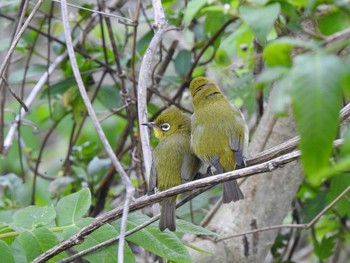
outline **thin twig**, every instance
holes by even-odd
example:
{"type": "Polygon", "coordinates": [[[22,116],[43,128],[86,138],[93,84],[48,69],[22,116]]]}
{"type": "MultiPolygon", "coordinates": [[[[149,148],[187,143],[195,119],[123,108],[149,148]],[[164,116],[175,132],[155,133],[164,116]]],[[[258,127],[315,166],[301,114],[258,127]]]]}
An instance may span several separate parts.
{"type": "MultiPolygon", "coordinates": [[[[114,72],[114,69],[110,66],[99,59],[97,59],[91,56],[90,54],[83,50],[78,48],[75,48],[75,51],[83,56],[87,59],[92,61],[105,68],[109,70],[109,72],[114,72]]],[[[28,26],[29,29],[34,31],[41,35],[46,37],[52,41],[53,41],[63,46],[65,46],[65,42],[55,37],[51,36],[45,32],[41,31],[38,29],[32,26],[28,26]]],[[[16,20],[12,17],[3,13],[0,13],[0,17],[3,17],[11,21],[12,21],[16,20]]],[[[111,77],[113,78],[113,74],[111,77]]]]}
{"type": "MultiPolygon", "coordinates": [[[[100,11],[76,5],[69,3],[67,3],[68,6],[82,10],[85,10],[90,12],[93,13],[99,14],[105,17],[110,17],[117,18],[119,23],[121,23],[128,26],[135,26],[135,21],[131,19],[113,14],[112,13],[100,11]]],[[[50,0],[61,4],[62,2],[59,0],[50,0]]]]}
{"type": "MultiPolygon", "coordinates": [[[[40,91],[43,86],[44,86],[49,75],[51,75],[57,66],[67,57],[68,53],[64,51],[64,53],[57,57],[46,72],[43,74],[37,83],[33,88],[24,103],[29,108],[40,91]]],[[[15,120],[10,127],[6,137],[4,141],[4,145],[2,153],[4,155],[6,155],[13,142],[14,137],[18,126],[18,122],[26,115],[26,112],[23,107],[20,112],[16,117],[15,120]]]]}
{"type": "Polygon", "coordinates": [[[295,228],[308,229],[316,224],[321,217],[329,210],[343,197],[350,191],[350,185],[339,195],[328,205],[319,213],[308,223],[304,224],[285,224],[266,227],[259,228],[254,230],[245,232],[238,234],[232,235],[225,237],[217,239],[216,242],[220,242],[229,239],[245,235],[261,232],[269,231],[278,229],[289,228],[295,228]]]}
{"type": "Polygon", "coordinates": [[[182,94],[184,89],[188,86],[193,72],[205,52],[213,43],[225,30],[229,25],[235,22],[238,18],[239,17],[233,17],[222,25],[210,38],[203,47],[199,53],[196,57],[194,61],[191,65],[191,67],[184,80],[182,84],[179,88],[177,92],[174,96],[173,99],[174,101],[179,98],[182,94]]]}
{"type": "MultiPolygon", "coordinates": [[[[73,46],[68,18],[68,9],[66,4],[66,0],[61,0],[61,7],[62,17],[68,53],[71,62],[74,75],[81,95],[90,117],[99,136],[102,143],[112,162],[116,168],[120,175],[126,188],[126,194],[121,225],[121,230],[120,234],[121,238],[119,243],[118,258],[119,262],[123,262],[123,256],[125,236],[126,222],[127,217],[129,210],[129,205],[130,201],[133,196],[134,192],[134,188],[130,180],[127,175],[122,166],[116,157],[106,137],[98,120],[87,93],[83,82],[81,76],[79,68],[76,59],[73,46]]],[[[39,255],[36,262],[42,262],[39,255]]]]}
{"type": "MultiPolygon", "coordinates": [[[[24,109],[27,113],[29,110],[28,108],[21,98],[17,96],[17,94],[13,91],[11,87],[7,82],[6,78],[2,77],[4,78],[2,78],[4,83],[11,94],[24,109]]],[[[24,76],[23,81],[25,78],[24,76]]]]}
{"type": "Polygon", "coordinates": [[[35,164],[33,181],[32,185],[32,189],[31,204],[34,205],[35,205],[36,190],[37,178],[39,171],[39,165],[41,164],[42,156],[44,152],[44,149],[52,133],[64,118],[65,116],[64,114],[60,119],[56,121],[53,125],[48,131],[47,133],[44,137],[43,141],[39,150],[38,156],[35,164]]]}
{"type": "MultiPolygon", "coordinates": [[[[6,87],[9,87],[5,82],[5,78],[7,78],[8,77],[9,65],[12,57],[13,51],[10,54],[10,51],[7,58],[8,62],[7,63],[3,63],[3,67],[0,77],[1,75],[0,83],[0,154],[3,150],[4,134],[4,125],[5,121],[4,117],[4,113],[6,101],[6,87]],[[2,80],[3,78],[4,82],[1,82],[1,78],[2,80]]],[[[26,13],[29,2],[30,1],[21,1],[20,8],[19,6],[19,11],[20,15],[19,16],[14,18],[15,23],[14,24],[14,30],[11,37],[11,43],[13,42],[21,28],[22,23],[26,13]]],[[[21,159],[22,160],[21,155],[20,160],[20,165],[22,165],[21,159]]],[[[24,180],[23,171],[22,173],[22,178],[24,182],[24,180]]],[[[9,88],[10,92],[12,93],[11,89],[9,88]]]]}
{"type": "Polygon", "coordinates": [[[331,35],[326,37],[321,43],[322,43],[322,45],[326,46],[330,44],[334,44],[336,42],[342,41],[349,38],[350,36],[350,28],[347,28],[343,30],[335,33],[331,35]]]}
{"type": "Polygon", "coordinates": [[[9,62],[9,60],[16,47],[24,32],[27,28],[29,24],[33,18],[36,13],[39,9],[43,1],[44,0],[39,0],[36,4],[32,10],[32,11],[23,25],[16,35],[14,39],[11,43],[11,45],[0,68],[0,86],[2,85],[3,79],[2,77],[5,70],[9,62]]]}

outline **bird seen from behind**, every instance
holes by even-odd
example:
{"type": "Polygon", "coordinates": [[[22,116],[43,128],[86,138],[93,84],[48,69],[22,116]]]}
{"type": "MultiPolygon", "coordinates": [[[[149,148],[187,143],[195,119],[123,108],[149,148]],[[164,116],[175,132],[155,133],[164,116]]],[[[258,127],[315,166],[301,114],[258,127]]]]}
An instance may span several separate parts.
{"type": "MultiPolygon", "coordinates": [[[[214,168],[218,174],[234,170],[236,166],[245,167],[245,160],[248,142],[249,131],[243,115],[239,109],[228,100],[216,84],[207,78],[203,77],[197,77],[190,82],[190,90],[194,111],[191,121],[192,130],[191,135],[191,146],[195,155],[199,158],[206,164],[214,168]]],[[[236,180],[223,182],[223,202],[228,203],[232,201],[236,201],[245,198],[239,187],[236,180]]]]}

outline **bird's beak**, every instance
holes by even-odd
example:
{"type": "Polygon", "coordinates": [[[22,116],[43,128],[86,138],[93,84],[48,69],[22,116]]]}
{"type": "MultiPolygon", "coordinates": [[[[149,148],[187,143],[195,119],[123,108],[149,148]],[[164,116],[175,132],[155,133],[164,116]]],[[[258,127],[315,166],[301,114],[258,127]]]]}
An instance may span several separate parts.
{"type": "Polygon", "coordinates": [[[145,123],[140,124],[148,127],[151,128],[157,127],[156,126],[154,122],[148,122],[146,123],[145,123]]]}

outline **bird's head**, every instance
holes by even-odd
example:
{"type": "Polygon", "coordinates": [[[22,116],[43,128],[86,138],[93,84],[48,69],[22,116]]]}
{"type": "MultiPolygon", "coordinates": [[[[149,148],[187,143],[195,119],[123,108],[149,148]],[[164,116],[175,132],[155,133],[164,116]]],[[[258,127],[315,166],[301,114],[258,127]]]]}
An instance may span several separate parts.
{"type": "Polygon", "coordinates": [[[155,135],[160,141],[174,134],[181,132],[185,132],[190,133],[191,129],[191,124],[190,115],[184,112],[176,107],[173,106],[163,111],[159,116],[158,116],[154,122],[143,123],[143,125],[153,128],[155,135]]]}
{"type": "Polygon", "coordinates": [[[221,95],[222,93],[218,86],[213,82],[207,78],[203,77],[197,77],[192,80],[190,84],[190,91],[192,98],[193,106],[195,107],[202,103],[205,103],[206,99],[212,96],[213,95],[221,95]]]}

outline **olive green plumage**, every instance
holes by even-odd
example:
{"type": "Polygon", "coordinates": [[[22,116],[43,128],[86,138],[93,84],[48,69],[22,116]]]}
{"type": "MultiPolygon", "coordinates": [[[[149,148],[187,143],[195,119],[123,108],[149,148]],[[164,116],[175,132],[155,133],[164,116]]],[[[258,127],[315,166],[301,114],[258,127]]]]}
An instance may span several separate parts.
{"type": "MultiPolygon", "coordinates": [[[[248,142],[248,129],[246,123],[242,114],[238,108],[229,102],[229,101],[223,94],[217,85],[210,80],[204,77],[197,77],[190,82],[190,89],[194,110],[192,117],[192,121],[191,146],[195,154],[205,163],[216,168],[217,173],[227,172],[235,169],[237,165],[241,167],[245,165],[245,158],[248,142]]],[[[223,202],[228,203],[232,201],[237,201],[244,198],[244,197],[235,179],[224,183],[223,192],[223,202]]]]}
{"type": "MultiPolygon", "coordinates": [[[[149,183],[149,192],[153,192],[156,186],[160,192],[181,184],[184,182],[191,181],[199,169],[200,161],[192,152],[190,145],[191,122],[189,114],[183,112],[175,107],[171,107],[161,113],[154,122],[143,124],[153,128],[155,136],[159,139],[159,143],[153,152],[153,160],[150,180],[149,183]]],[[[176,231],[175,218],[175,214],[176,196],[164,199],[161,203],[161,215],[159,225],[161,232],[167,228],[171,231],[176,231]]]]}

